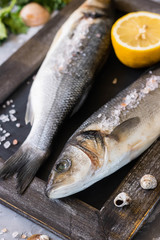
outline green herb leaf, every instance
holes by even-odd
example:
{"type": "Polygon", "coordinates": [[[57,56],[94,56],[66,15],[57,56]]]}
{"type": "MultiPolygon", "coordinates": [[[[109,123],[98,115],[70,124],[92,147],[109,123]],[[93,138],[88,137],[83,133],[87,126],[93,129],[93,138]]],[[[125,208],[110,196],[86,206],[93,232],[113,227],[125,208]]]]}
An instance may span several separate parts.
{"type": "Polygon", "coordinates": [[[7,31],[5,26],[0,19],[0,40],[2,40],[6,38],[7,38],[7,31]]]}
{"type": "Polygon", "coordinates": [[[52,12],[53,10],[60,9],[66,5],[67,2],[68,4],[69,0],[34,0],[34,2],[36,2],[40,4],[46,8],[48,8],[46,9],[50,12],[52,12]]]}
{"type": "Polygon", "coordinates": [[[4,8],[0,9],[0,17],[1,19],[11,12],[12,9],[16,3],[16,0],[12,0],[9,6],[4,8]]]}
{"type": "Polygon", "coordinates": [[[6,7],[6,6],[10,5],[10,0],[0,0],[0,8],[6,7]]]}
{"type": "Polygon", "coordinates": [[[20,6],[22,6],[32,1],[28,0],[17,0],[17,3],[16,4],[20,6]]]}
{"type": "Polygon", "coordinates": [[[19,12],[11,12],[9,16],[4,19],[4,23],[8,26],[11,32],[15,34],[24,33],[26,33],[28,29],[28,28],[24,23],[19,15],[19,12]]]}

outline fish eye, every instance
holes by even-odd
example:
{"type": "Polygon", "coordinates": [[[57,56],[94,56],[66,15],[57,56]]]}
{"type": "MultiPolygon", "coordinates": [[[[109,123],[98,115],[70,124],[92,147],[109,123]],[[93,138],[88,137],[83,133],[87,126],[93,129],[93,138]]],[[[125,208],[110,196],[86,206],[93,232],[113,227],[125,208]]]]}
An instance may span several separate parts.
{"type": "Polygon", "coordinates": [[[69,169],[71,166],[71,160],[69,159],[63,159],[59,161],[55,164],[54,169],[56,172],[61,173],[65,172],[65,171],[69,170],[69,169]]]}

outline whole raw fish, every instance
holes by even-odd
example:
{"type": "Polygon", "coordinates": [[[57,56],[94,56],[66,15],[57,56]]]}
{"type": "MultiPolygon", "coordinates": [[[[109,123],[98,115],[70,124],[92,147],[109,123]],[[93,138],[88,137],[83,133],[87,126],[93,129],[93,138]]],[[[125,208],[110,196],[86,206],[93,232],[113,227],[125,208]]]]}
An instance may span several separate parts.
{"type": "Polygon", "coordinates": [[[158,0],[127,0],[114,0],[114,3],[115,7],[121,11],[126,12],[143,11],[147,11],[155,13],[160,13],[160,1],[158,0]]]}
{"type": "Polygon", "coordinates": [[[0,170],[0,178],[7,178],[17,172],[18,184],[17,188],[19,192],[23,192],[35,175],[44,160],[47,158],[52,140],[61,124],[64,120],[73,110],[74,106],[79,102],[83,94],[87,92],[92,82],[94,76],[108,56],[110,43],[110,31],[112,24],[112,14],[110,0],[88,0],[79,8],[73,13],[58,32],[48,53],[36,77],[31,89],[27,106],[26,117],[26,123],[30,122],[32,126],[30,133],[25,141],[16,153],[8,159],[0,170]]]}
{"type": "Polygon", "coordinates": [[[113,99],[106,104],[85,121],[75,133],[71,137],[66,144],[63,150],[52,169],[46,191],[48,196],[52,199],[64,197],[80,191],[88,187],[103,178],[111,174],[125,165],[138,156],[153,143],[160,134],[160,68],[142,76],[126,89],[121,92],[113,99]]]}

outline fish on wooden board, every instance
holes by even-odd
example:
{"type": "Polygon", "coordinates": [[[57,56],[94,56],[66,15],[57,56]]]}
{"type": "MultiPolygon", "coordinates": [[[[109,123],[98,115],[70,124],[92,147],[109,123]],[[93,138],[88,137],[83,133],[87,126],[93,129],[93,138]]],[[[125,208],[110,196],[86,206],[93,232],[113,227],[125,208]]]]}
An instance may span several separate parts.
{"type": "Polygon", "coordinates": [[[160,68],[155,69],[157,70],[147,72],[131,85],[120,93],[114,98],[103,106],[83,123],[70,138],[55,163],[50,175],[46,191],[49,198],[53,199],[65,197],[78,192],[90,186],[96,182],[111,174],[130,162],[130,161],[138,156],[143,152],[157,139],[160,134],[160,68]]]}
{"type": "Polygon", "coordinates": [[[147,11],[155,13],[160,13],[160,1],[158,0],[136,0],[132,1],[128,0],[113,0],[115,7],[116,8],[121,11],[126,12],[143,11],[147,11]]]}
{"type": "Polygon", "coordinates": [[[74,107],[80,100],[82,96],[90,87],[94,77],[97,72],[102,66],[109,54],[110,42],[110,32],[113,21],[113,14],[110,0],[88,0],[83,4],[71,15],[58,32],[55,37],[48,53],[33,83],[29,96],[26,113],[26,123],[30,122],[32,126],[31,130],[27,138],[17,152],[8,159],[0,170],[0,178],[5,179],[17,172],[18,183],[17,188],[20,193],[23,192],[32,180],[40,166],[47,157],[50,151],[50,146],[53,139],[64,119],[72,112],[74,107]]]}

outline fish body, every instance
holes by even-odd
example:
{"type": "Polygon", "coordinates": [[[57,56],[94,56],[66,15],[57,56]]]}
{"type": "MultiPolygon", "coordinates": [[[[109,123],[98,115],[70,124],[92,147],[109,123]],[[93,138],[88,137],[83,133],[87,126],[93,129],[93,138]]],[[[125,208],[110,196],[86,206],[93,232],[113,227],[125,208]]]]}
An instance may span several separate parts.
{"type": "Polygon", "coordinates": [[[0,178],[7,178],[17,172],[18,184],[18,188],[19,192],[23,192],[31,181],[44,160],[46,159],[49,153],[52,140],[65,118],[72,112],[74,107],[80,100],[83,94],[87,92],[92,83],[94,76],[108,56],[110,44],[110,31],[112,24],[112,14],[110,0],[88,0],[74,12],[64,24],[58,32],[54,39],[49,51],[33,83],[29,96],[26,113],[26,123],[30,122],[32,126],[31,130],[26,140],[15,154],[8,159],[0,170],[0,178]]]}
{"type": "Polygon", "coordinates": [[[132,1],[128,0],[114,0],[114,4],[117,9],[124,12],[128,12],[141,11],[147,11],[155,13],[160,13],[160,4],[159,0],[140,0],[142,1],[136,0],[132,1]]]}
{"type": "Polygon", "coordinates": [[[71,137],[66,144],[55,164],[50,175],[46,191],[49,198],[53,199],[67,196],[80,191],[90,186],[101,179],[111,174],[125,165],[138,156],[152,144],[160,135],[160,125],[159,121],[160,117],[160,68],[146,73],[131,85],[102,107],[83,123],[71,137]]]}

